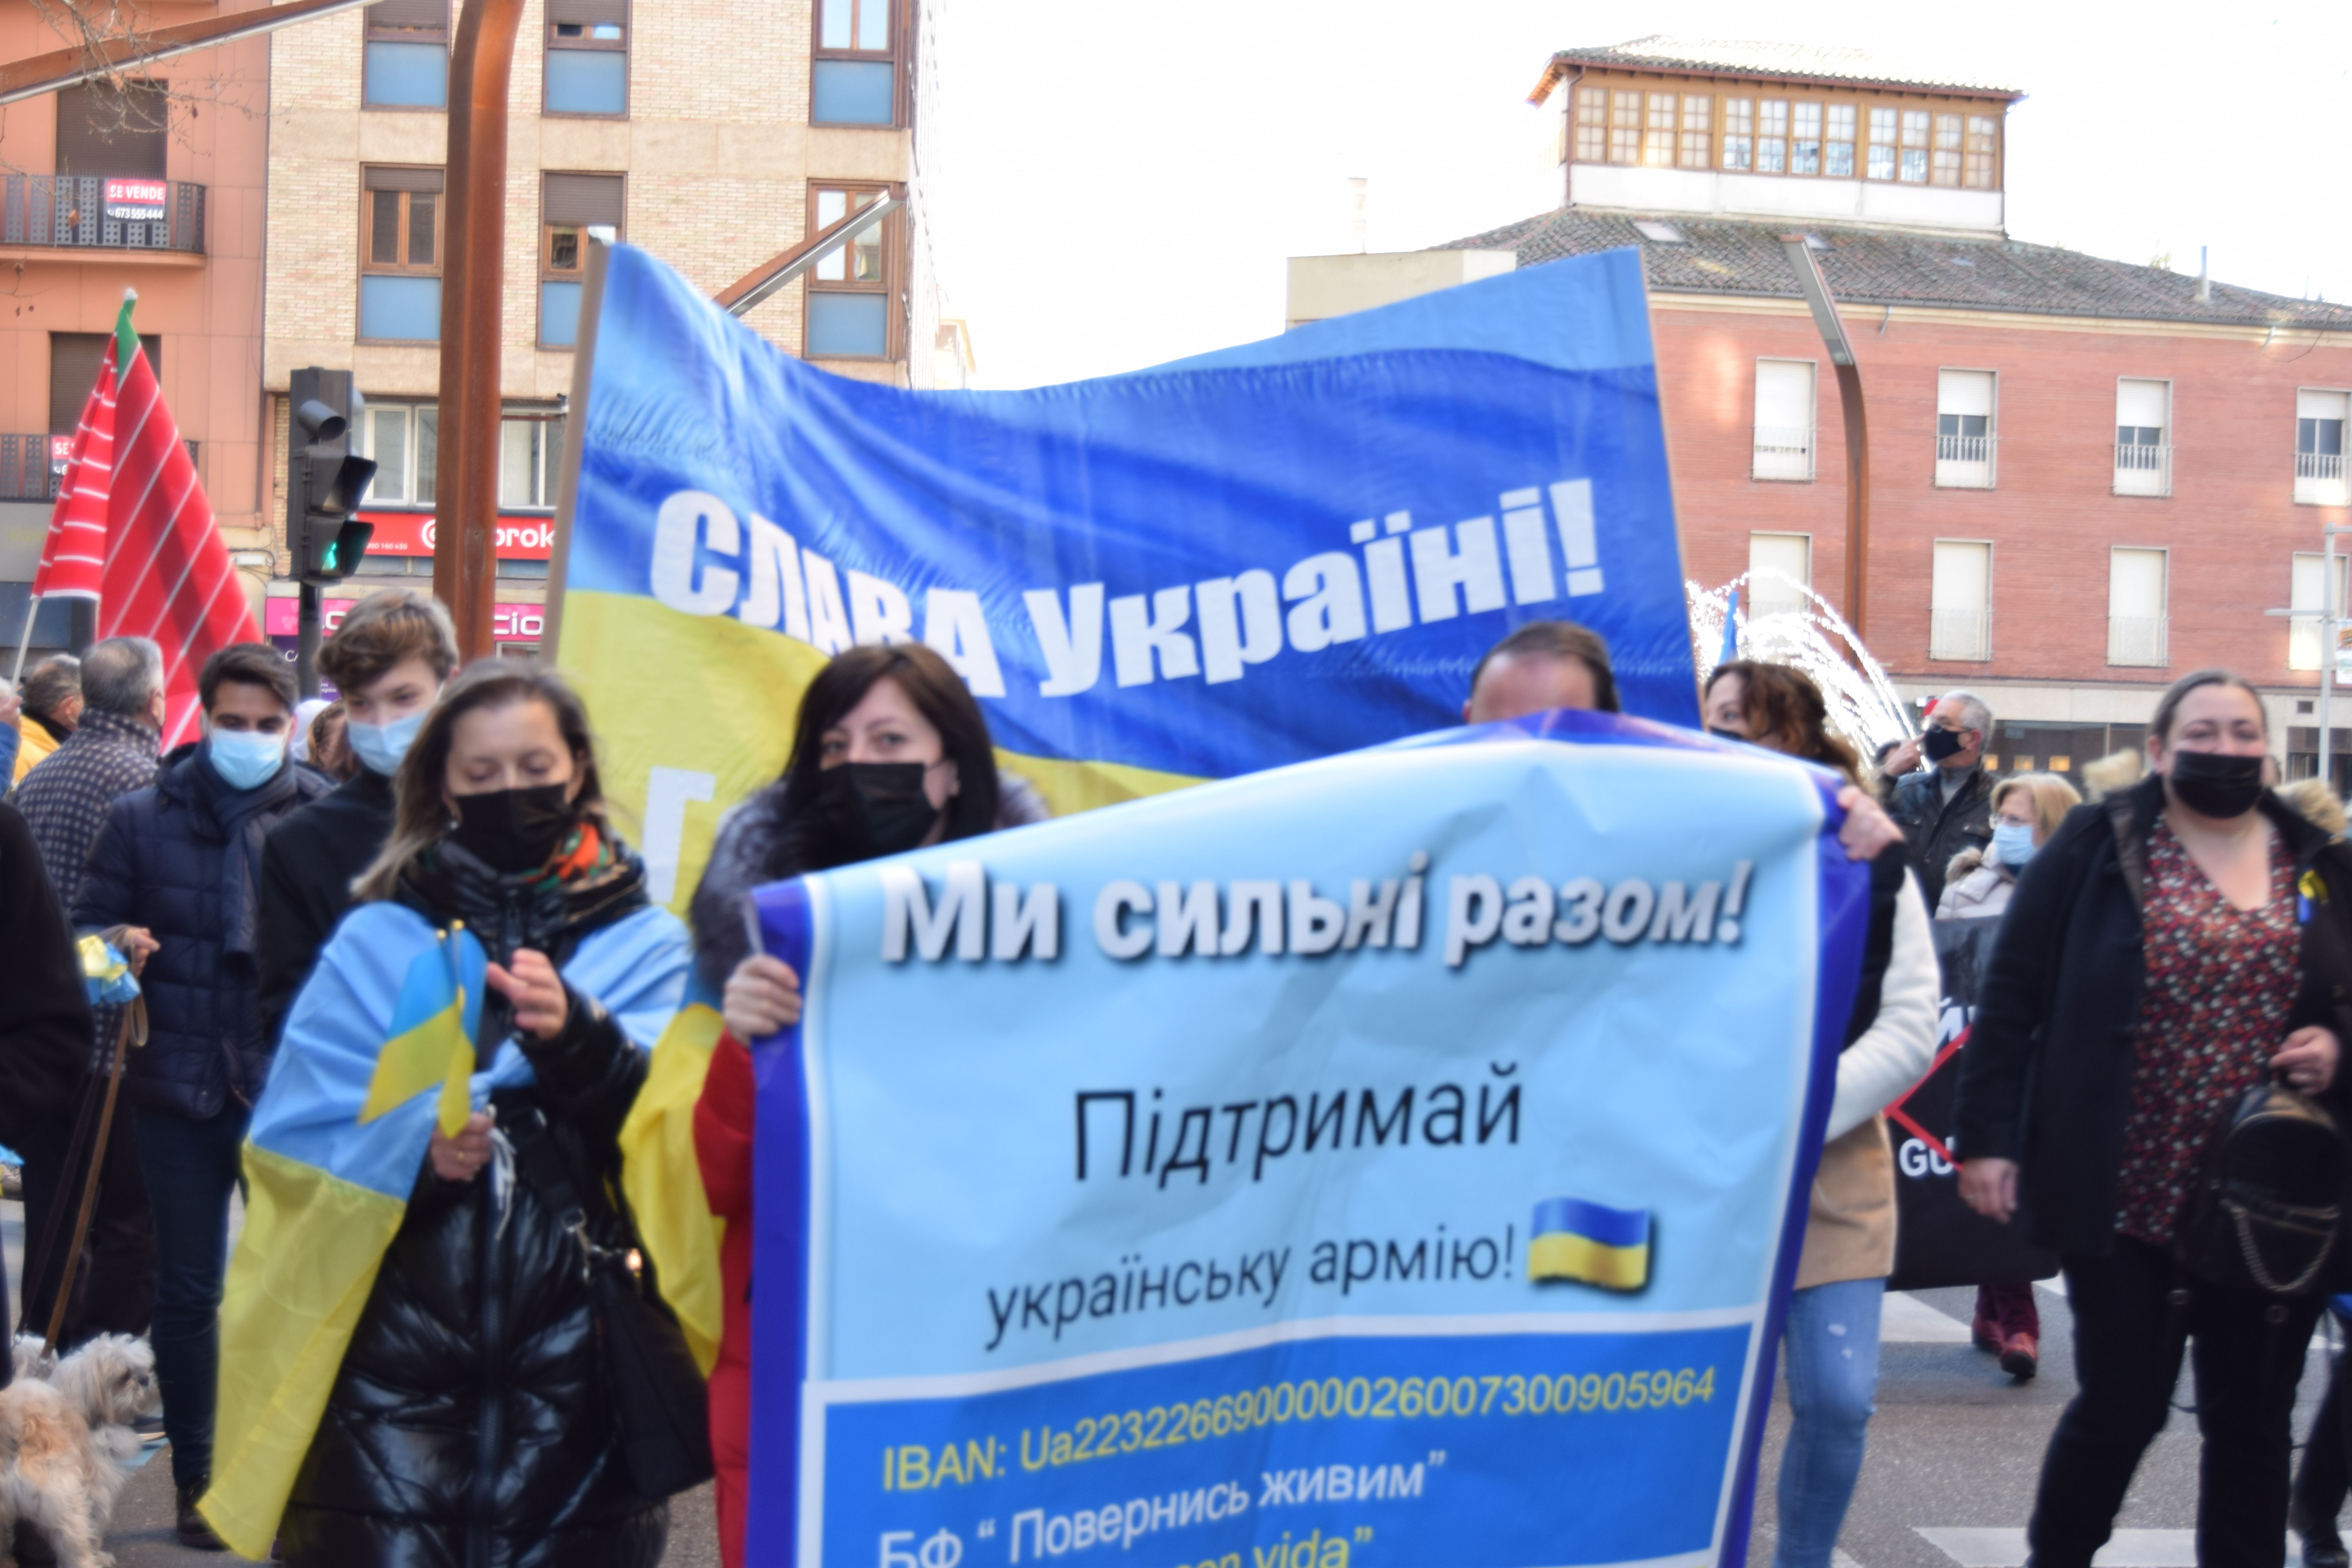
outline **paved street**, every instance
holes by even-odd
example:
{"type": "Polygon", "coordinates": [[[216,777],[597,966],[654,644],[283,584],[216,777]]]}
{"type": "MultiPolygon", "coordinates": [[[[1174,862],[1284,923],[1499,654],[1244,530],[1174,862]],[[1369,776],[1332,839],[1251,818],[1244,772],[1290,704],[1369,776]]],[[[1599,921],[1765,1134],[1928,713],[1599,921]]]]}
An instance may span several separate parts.
{"type": "MultiPolygon", "coordinates": [[[[2072,1390],[2069,1317],[2063,1296],[2046,1288],[2040,1293],[2045,1331],[2043,1373],[2030,1384],[2017,1385],[1966,1341],[1969,1290],[1939,1290],[1889,1298],[1883,1325],[1882,1379],[1865,1470],[1843,1537],[1839,1568],[2011,1568],[2024,1562],[2023,1531],[2042,1445],[2072,1390]]],[[[2193,1568],[2196,1448],[2193,1418],[2184,1409],[2176,1415],[2139,1473],[2116,1539],[2100,1558],[2101,1568],[2193,1568]]],[[[123,1568],[221,1563],[221,1557],[183,1551],[173,1544],[168,1458],[160,1453],[135,1473],[122,1498],[109,1543],[123,1568]]],[[[718,1559],[708,1489],[676,1500],[667,1568],[715,1568],[718,1559]]],[[[1769,1563],[1774,1519],[1770,1483],[1789,1421],[1784,1399],[1771,1418],[1750,1562],[1769,1563]]],[[[21,1205],[0,1204],[0,1228],[13,1291],[21,1269],[21,1205]]],[[[2322,1343],[2310,1357],[2297,1430],[2306,1428],[2322,1392],[2328,1353],[2322,1343]]],[[[2176,1403],[2188,1407],[2192,1398],[2185,1377],[2176,1403]]]]}

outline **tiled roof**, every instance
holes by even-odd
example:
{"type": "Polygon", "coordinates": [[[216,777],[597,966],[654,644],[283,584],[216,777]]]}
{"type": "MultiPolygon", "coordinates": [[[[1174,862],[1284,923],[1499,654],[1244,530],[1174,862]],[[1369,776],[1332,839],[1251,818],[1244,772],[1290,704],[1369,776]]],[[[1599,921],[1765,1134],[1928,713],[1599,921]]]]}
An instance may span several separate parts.
{"type": "Polygon", "coordinates": [[[1691,70],[1793,79],[1931,89],[2019,97],[2020,89],[1988,81],[1925,72],[1854,48],[1760,41],[1687,38],[1654,35],[1614,45],[1566,49],[1556,53],[1536,95],[1538,100],[1549,91],[1565,66],[1584,65],[1633,68],[1691,70]]]}
{"type": "Polygon", "coordinates": [[[2284,297],[2213,282],[2209,303],[2197,301],[2197,278],[2167,269],[2101,258],[2063,248],[2011,240],[1662,215],[1647,216],[1567,207],[1432,248],[1513,249],[1520,266],[1626,247],[1639,247],[1652,291],[1797,299],[1801,293],[1780,241],[1781,234],[1802,231],[1817,237],[1816,257],[1832,296],[1843,303],[1939,307],[2070,316],[2352,330],[2352,307],[2284,297]],[[1638,230],[1636,222],[1679,230],[1685,243],[1664,243],[1638,230]]]}

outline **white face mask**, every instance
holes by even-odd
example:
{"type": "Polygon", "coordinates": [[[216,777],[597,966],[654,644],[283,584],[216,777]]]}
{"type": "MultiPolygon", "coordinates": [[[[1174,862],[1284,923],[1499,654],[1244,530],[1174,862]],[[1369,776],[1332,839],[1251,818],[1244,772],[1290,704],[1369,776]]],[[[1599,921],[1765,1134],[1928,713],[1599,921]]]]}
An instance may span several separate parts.
{"type": "Polygon", "coordinates": [[[422,728],[429,710],[422,709],[406,716],[378,725],[352,721],[346,724],[346,737],[353,753],[370,771],[387,777],[393,774],[422,728]]]}

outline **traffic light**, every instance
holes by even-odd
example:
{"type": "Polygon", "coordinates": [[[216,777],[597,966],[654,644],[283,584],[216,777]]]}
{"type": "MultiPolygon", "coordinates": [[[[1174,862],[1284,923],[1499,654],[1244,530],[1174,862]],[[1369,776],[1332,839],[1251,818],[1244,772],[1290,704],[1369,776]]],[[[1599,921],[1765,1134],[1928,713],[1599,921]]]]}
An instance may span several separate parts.
{"type": "Polygon", "coordinates": [[[291,416],[288,482],[288,538],[299,580],[318,586],[349,577],[359,566],[373,531],[372,525],[358,520],[357,509],[378,465],[373,460],[351,455],[350,423],[357,400],[351,373],[310,367],[293,371],[289,381],[291,416]]]}

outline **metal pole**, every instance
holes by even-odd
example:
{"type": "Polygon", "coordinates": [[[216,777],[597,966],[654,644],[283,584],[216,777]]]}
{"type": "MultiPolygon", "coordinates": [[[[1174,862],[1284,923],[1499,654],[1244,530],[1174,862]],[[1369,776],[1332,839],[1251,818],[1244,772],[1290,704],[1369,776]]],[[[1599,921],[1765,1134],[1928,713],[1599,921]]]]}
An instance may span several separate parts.
{"type": "Polygon", "coordinates": [[[1854,355],[1807,237],[1798,234],[1782,236],[1783,251],[1819,331],[1836,373],[1846,439],[1847,478],[1844,603],[1842,610],[1858,647],[1866,637],[1866,607],[1869,476],[1867,434],[1863,392],[1854,355]]]}
{"type": "Polygon", "coordinates": [[[299,695],[306,699],[318,696],[320,684],[316,669],[316,660],[321,636],[321,601],[320,588],[308,582],[299,584],[297,670],[299,695]]]}
{"type": "Polygon", "coordinates": [[[7,680],[12,689],[20,679],[37,612],[39,595],[28,594],[26,612],[20,639],[16,648],[13,666],[7,680]]]}
{"type": "Polygon", "coordinates": [[[468,660],[494,651],[495,538],[499,439],[504,225],[506,193],[509,80],[523,0],[467,0],[452,55],[439,405],[439,446],[434,590],[454,615],[462,658],[468,660]]]}

